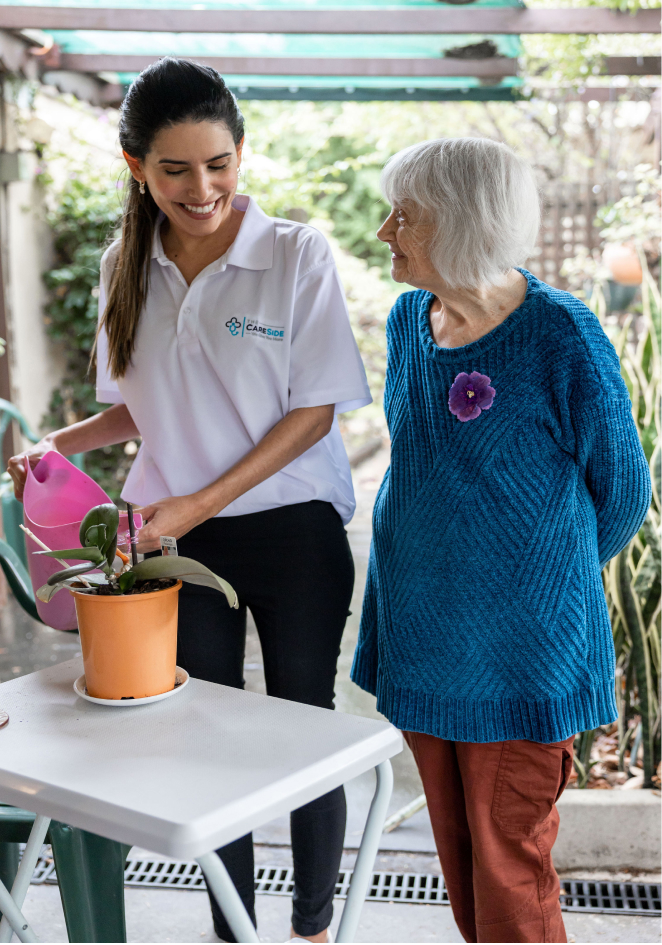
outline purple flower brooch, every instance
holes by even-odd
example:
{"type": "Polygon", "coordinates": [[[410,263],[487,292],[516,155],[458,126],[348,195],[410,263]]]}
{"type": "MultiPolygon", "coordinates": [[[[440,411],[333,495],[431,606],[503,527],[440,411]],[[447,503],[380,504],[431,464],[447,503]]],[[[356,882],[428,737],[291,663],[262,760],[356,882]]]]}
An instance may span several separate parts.
{"type": "Polygon", "coordinates": [[[496,393],[495,389],[490,386],[492,380],[487,376],[474,371],[470,375],[464,372],[457,375],[449,393],[449,411],[462,422],[470,421],[479,417],[482,411],[490,408],[494,400],[496,393]]]}

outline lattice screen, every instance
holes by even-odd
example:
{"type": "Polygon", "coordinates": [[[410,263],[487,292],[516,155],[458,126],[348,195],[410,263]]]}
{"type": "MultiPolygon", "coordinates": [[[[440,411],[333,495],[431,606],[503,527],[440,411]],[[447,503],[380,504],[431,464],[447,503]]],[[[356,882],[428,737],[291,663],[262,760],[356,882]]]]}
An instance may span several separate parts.
{"type": "Polygon", "coordinates": [[[566,280],[559,274],[564,260],[577,254],[583,246],[590,251],[600,246],[599,229],[594,223],[598,208],[619,199],[622,194],[630,189],[626,183],[615,180],[606,185],[595,185],[592,181],[585,183],[556,182],[547,186],[543,193],[543,220],[536,254],[527,262],[526,267],[539,278],[551,285],[563,289],[567,288],[566,280]]]}

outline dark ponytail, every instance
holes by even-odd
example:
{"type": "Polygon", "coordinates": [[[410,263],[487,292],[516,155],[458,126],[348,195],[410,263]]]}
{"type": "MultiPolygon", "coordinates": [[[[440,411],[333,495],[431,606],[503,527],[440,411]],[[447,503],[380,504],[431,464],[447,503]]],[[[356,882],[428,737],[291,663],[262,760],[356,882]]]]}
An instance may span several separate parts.
{"type": "MultiPolygon", "coordinates": [[[[165,127],[188,121],[200,122],[204,121],[221,122],[226,125],[236,146],[244,137],[244,120],[234,96],[227,87],[222,77],[214,69],[188,60],[166,57],[144,70],[130,86],[121,108],[119,136],[122,149],[133,158],[143,161],[150,150],[156,134],[165,127]]],[[[113,378],[123,377],[131,361],[139,319],[147,295],[153,238],[159,210],[150,193],[140,194],[138,182],[131,176],[125,200],[122,224],[122,243],[111,281],[107,304],[102,323],[108,335],[108,358],[110,373],[113,378]]]]}

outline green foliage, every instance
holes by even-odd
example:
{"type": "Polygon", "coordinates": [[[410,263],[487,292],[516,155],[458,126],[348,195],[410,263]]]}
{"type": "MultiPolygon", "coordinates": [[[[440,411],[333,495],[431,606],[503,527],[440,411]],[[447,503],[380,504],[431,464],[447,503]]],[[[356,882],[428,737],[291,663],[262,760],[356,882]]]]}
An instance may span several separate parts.
{"type": "Polygon", "coordinates": [[[296,103],[249,102],[241,104],[247,119],[249,148],[246,159],[246,190],[255,197],[266,212],[285,217],[292,208],[302,208],[311,217],[332,220],[334,236],[345,250],[388,273],[388,249],[376,240],[375,233],[388,211],[379,188],[379,177],[382,166],[392,152],[386,140],[380,144],[374,139],[380,108],[374,105],[364,105],[365,123],[342,121],[348,108],[339,103],[320,105],[306,102],[296,103]]]}
{"type": "Polygon", "coordinates": [[[84,547],[98,546],[102,554],[106,558],[108,567],[111,568],[115,557],[117,545],[117,535],[119,524],[119,513],[117,507],[111,503],[97,506],[89,511],[81,523],[79,534],[79,540],[84,547]]]}
{"type": "MultiPolygon", "coordinates": [[[[621,34],[535,34],[521,37],[524,50],[523,74],[533,80],[543,79],[564,85],[576,86],[601,73],[604,56],[659,55],[659,37],[651,34],[621,34]]],[[[586,6],[600,6],[631,13],[644,9],[660,8],[658,0],[572,0],[534,0],[529,5],[535,8],[554,8],[586,6]]]]}
{"type": "Polygon", "coordinates": [[[124,594],[131,590],[137,579],[137,575],[132,571],[128,571],[122,574],[121,574],[118,580],[118,585],[122,594],[124,594]]]}
{"type": "Polygon", "coordinates": [[[659,172],[651,164],[638,164],[633,171],[635,190],[634,194],[623,197],[616,203],[600,208],[595,222],[604,226],[600,234],[605,241],[610,243],[637,242],[646,250],[659,254],[660,231],[660,208],[659,204],[660,186],[659,172]]]}
{"type": "MultiPolygon", "coordinates": [[[[661,714],[659,696],[661,673],[660,632],[661,598],[660,565],[660,460],[661,456],[660,417],[662,382],[659,348],[660,326],[660,295],[641,250],[640,255],[644,276],[642,291],[642,313],[636,326],[632,315],[628,316],[613,340],[621,361],[621,369],[632,399],[634,420],[650,465],[653,488],[653,502],[640,532],[610,563],[602,575],[612,624],[617,662],[617,698],[619,706],[619,755],[623,767],[625,752],[635,730],[638,715],[643,746],[644,787],[654,787],[653,779],[660,760],[661,714]]],[[[604,318],[605,306],[598,284],[593,296],[595,311],[604,318]]]]}
{"type": "Polygon", "coordinates": [[[138,580],[147,580],[157,578],[177,578],[198,585],[206,586],[224,593],[230,607],[237,609],[239,605],[236,593],[230,584],[215,574],[204,565],[190,558],[181,556],[167,556],[163,555],[147,558],[130,568],[138,580]]]}
{"type": "MultiPolygon", "coordinates": [[[[48,221],[53,231],[56,265],[44,275],[46,285],[51,291],[51,299],[46,308],[46,322],[49,334],[64,345],[66,356],[66,371],[62,385],[52,393],[49,413],[44,419],[44,425],[51,429],[67,425],[95,414],[104,408],[95,400],[94,371],[88,376],[88,365],[97,327],[100,259],[109,239],[115,234],[121,218],[121,204],[115,187],[91,175],[87,180],[80,175],[67,181],[48,216],[48,221]]],[[[122,482],[131,463],[120,445],[93,451],[86,456],[86,470],[112,498],[118,498],[122,482]]]]}
{"type": "MultiPolygon", "coordinates": [[[[603,287],[611,274],[599,258],[585,254],[565,261],[564,272],[570,279],[571,287],[590,286],[587,303],[596,312],[619,355],[622,374],[632,401],[632,413],[650,469],[653,486],[653,502],[639,535],[604,569],[603,580],[615,643],[620,771],[625,769],[625,754],[630,747],[630,768],[636,764],[637,745],[643,744],[644,787],[652,787],[660,756],[661,716],[659,694],[661,671],[660,640],[661,589],[660,576],[660,476],[662,461],[661,420],[662,372],[659,341],[662,336],[660,291],[649,269],[648,259],[658,263],[660,252],[659,205],[660,178],[652,166],[641,164],[634,167],[635,193],[599,210],[595,224],[604,224],[600,234],[607,243],[633,245],[638,251],[643,274],[640,302],[634,304],[624,317],[609,316],[603,287]]],[[[581,733],[575,747],[586,756],[576,764],[579,787],[586,785],[589,773],[590,733],[581,733]]]]}
{"type": "Polygon", "coordinates": [[[188,557],[176,556],[157,556],[145,559],[137,564],[123,567],[117,574],[113,569],[119,523],[119,512],[113,504],[102,504],[91,509],[82,521],[79,532],[82,548],[37,553],[59,559],[82,559],[85,563],[59,571],[50,576],[46,584],[37,590],[37,598],[48,603],[55,593],[67,586],[77,577],[100,567],[104,572],[108,583],[116,594],[127,594],[138,580],[146,580],[162,578],[174,578],[209,587],[224,593],[229,605],[236,609],[239,605],[236,593],[230,584],[202,564],[188,557]],[[100,537],[101,543],[97,546],[90,543],[100,537]]]}
{"type": "Polygon", "coordinates": [[[573,761],[574,766],[577,773],[577,788],[580,789],[586,788],[590,777],[591,770],[597,762],[597,759],[591,759],[591,751],[595,737],[599,729],[582,732],[578,735],[575,741],[573,761]]]}
{"type": "Polygon", "coordinates": [[[34,554],[65,560],[81,560],[91,562],[95,565],[101,565],[106,558],[98,546],[89,546],[84,548],[64,549],[53,551],[42,551],[34,552],[34,554]]]}

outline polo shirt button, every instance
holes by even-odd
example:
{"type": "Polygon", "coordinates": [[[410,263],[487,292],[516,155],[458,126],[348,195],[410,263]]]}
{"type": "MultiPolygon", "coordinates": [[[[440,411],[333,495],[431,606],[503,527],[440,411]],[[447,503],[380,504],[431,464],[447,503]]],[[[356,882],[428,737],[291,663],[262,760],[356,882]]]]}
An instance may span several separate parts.
{"type": "Polygon", "coordinates": [[[184,314],[190,314],[191,310],[191,309],[187,307],[183,310],[184,312],[184,314]]]}

